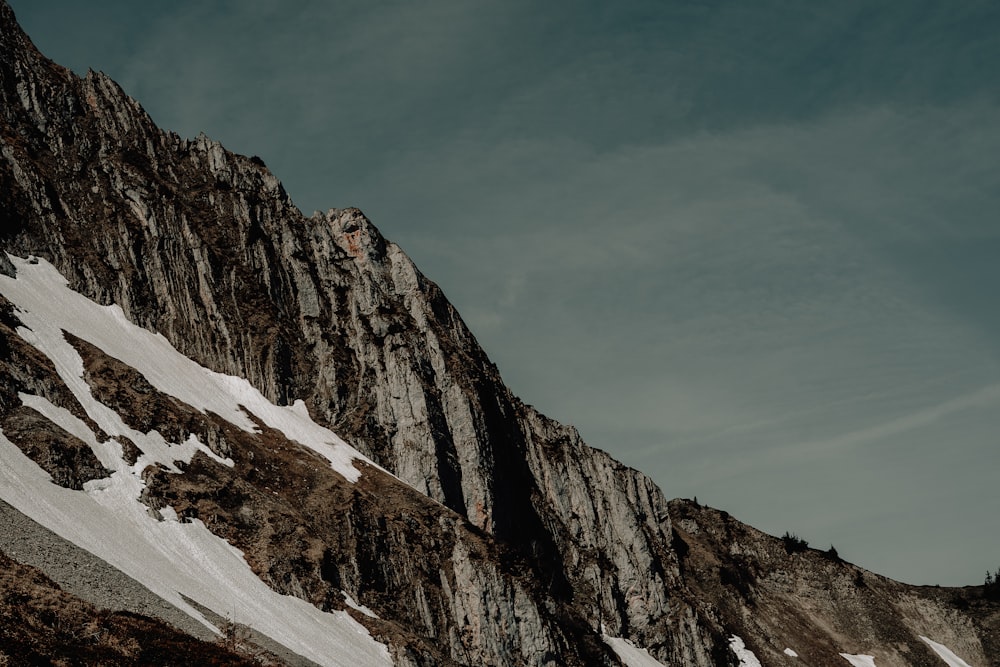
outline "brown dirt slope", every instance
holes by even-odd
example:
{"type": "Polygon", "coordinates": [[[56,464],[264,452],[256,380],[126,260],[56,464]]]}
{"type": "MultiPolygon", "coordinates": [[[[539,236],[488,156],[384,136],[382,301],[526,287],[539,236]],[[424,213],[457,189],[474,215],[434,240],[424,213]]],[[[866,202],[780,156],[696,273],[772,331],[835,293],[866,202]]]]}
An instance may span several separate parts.
{"type": "Polygon", "coordinates": [[[103,610],[66,592],[37,569],[17,562],[0,551],[0,664],[12,667],[23,665],[183,665],[253,665],[260,664],[221,645],[198,640],[154,619],[130,613],[103,610]]]}

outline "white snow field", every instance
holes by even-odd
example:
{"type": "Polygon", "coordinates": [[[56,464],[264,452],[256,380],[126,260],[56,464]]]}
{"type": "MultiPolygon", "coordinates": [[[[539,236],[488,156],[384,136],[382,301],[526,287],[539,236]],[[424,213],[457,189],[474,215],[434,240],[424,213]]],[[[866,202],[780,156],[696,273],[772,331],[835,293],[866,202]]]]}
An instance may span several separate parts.
{"type": "Polygon", "coordinates": [[[920,639],[926,643],[949,667],[972,667],[945,646],[926,637],[921,635],[920,639]]]}
{"type": "Polygon", "coordinates": [[[798,657],[798,655],[793,649],[789,648],[784,648],[783,653],[791,657],[798,657]]]}
{"type": "Polygon", "coordinates": [[[730,648],[736,655],[740,661],[741,667],[762,667],[760,662],[753,652],[746,648],[743,640],[739,636],[733,635],[729,641],[730,648]]]}
{"type": "Polygon", "coordinates": [[[876,667],[874,657],[869,655],[855,655],[843,653],[839,654],[855,667],[876,667]]]}
{"type": "Polygon", "coordinates": [[[333,468],[350,481],[356,481],[360,474],[352,464],[355,458],[376,465],[329,430],[313,422],[300,402],[288,407],[275,406],[245,379],[210,371],[179,352],[161,335],[152,333],[130,322],[117,305],[101,306],[68,288],[66,279],[44,259],[26,260],[7,254],[17,270],[16,280],[0,274],[0,292],[20,310],[18,316],[30,331],[20,331],[23,337],[52,359],[63,378],[74,392],[90,393],[82,378],[82,364],[76,351],[63,339],[63,330],[86,341],[138,371],[158,390],[205,412],[210,411],[249,432],[256,432],[256,427],[244,412],[244,408],[267,425],[280,431],[287,437],[315,450],[329,460],[333,468]]]}
{"type": "Polygon", "coordinates": [[[664,667],[663,663],[658,661],[650,655],[646,649],[638,647],[628,639],[615,637],[609,635],[605,633],[605,629],[602,623],[602,635],[603,641],[613,649],[623,663],[628,667],[664,667]]]}
{"type": "Polygon", "coordinates": [[[250,432],[256,428],[241,406],[268,425],[325,456],[336,471],[352,482],[361,475],[351,461],[365,458],[328,430],[311,421],[302,406],[283,408],[270,403],[244,380],[212,372],[180,354],[162,337],[129,323],[118,306],[103,307],[68,289],[62,276],[48,262],[10,257],[17,269],[16,280],[0,274],[0,292],[17,307],[23,325],[17,332],[52,361],[58,373],[91,418],[110,436],[125,435],[144,452],[134,467],[122,458],[121,446],[113,440],[101,443],[85,422],[42,397],[22,394],[22,401],[91,446],[100,462],[113,472],[110,477],[89,482],[78,492],[51,483],[51,477],[0,432],[0,498],[62,537],[103,559],[218,633],[218,629],[184,600],[184,596],[228,619],[251,626],[304,657],[324,666],[392,665],[387,647],[373,639],[365,628],[344,611],[325,613],[300,599],[275,593],[252,572],[240,551],[211,533],[200,521],[180,523],[170,507],[160,511],[166,520],[158,521],[138,499],[144,483],[138,475],[146,464],[160,463],[179,473],[174,461],[188,462],[199,449],[224,466],[233,462],[218,458],[192,435],[185,443],[168,443],[155,431],[145,435],[128,427],[117,413],[95,399],[83,379],[83,361],[61,332],[68,331],[141,372],[154,387],[201,410],[210,410],[250,432]]]}

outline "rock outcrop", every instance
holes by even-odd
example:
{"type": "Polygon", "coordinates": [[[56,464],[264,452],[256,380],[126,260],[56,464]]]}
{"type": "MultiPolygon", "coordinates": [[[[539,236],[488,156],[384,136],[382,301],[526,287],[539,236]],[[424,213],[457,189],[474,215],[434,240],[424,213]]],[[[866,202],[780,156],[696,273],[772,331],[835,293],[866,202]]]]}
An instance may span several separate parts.
{"type": "MultiPolygon", "coordinates": [[[[701,508],[668,501],[650,479],[583,443],[574,429],[553,422],[514,396],[442,292],[356,208],[303,216],[260,159],[232,154],[205,136],[187,140],[158,128],[140,106],[100,72],[79,78],[38,53],[0,0],[0,273],[16,275],[10,256],[45,258],[80,292],[101,304],[117,304],[130,321],[166,337],[181,353],[218,372],[245,378],[274,403],[286,406],[301,398],[313,420],[332,429],[392,475],[370,467],[354,487],[310,462],[310,453],[272,430],[251,435],[150,388],[142,375],[82,340],[75,340],[93,395],[142,433],[156,430],[175,443],[194,433],[219,456],[233,458],[234,468],[225,468],[199,453],[180,476],[150,467],[143,498],[152,511],[168,505],[243,549],[253,570],[272,587],[325,608],[342,608],[341,589],[380,617],[360,620],[387,642],[399,664],[594,665],[618,661],[601,635],[629,638],[666,664],[719,665],[735,660],[729,637],[738,633],[766,664],[790,664],[780,643],[794,641],[815,653],[808,665],[842,664],[838,651],[858,652],[883,641],[907,664],[933,664],[919,633],[946,637],[979,664],[995,664],[995,612],[968,610],[975,593],[928,591],[896,584],[815,554],[782,555],[775,540],[701,508]]],[[[71,489],[105,473],[70,436],[21,405],[20,391],[38,395],[88,420],[47,361],[17,336],[16,312],[0,303],[0,356],[6,387],[0,388],[0,425],[23,450],[71,489]]]]}

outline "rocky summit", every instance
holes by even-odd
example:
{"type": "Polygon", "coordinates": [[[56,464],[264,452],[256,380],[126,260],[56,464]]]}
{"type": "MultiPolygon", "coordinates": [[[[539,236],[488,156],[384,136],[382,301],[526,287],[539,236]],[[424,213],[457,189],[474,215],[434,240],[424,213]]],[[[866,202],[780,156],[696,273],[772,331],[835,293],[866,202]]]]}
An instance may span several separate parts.
{"type": "Polygon", "coordinates": [[[574,428],[554,422],[513,395],[443,293],[356,208],[303,216],[260,158],[234,155],[204,135],[188,140],[158,128],[135,100],[101,72],[79,77],[40,55],[0,0],[0,589],[0,664],[582,665],[732,665],[891,666],[1000,665],[1000,603],[988,588],[914,587],[883,578],[791,537],[773,538],[694,501],[668,500],[649,478],[582,442],[574,428]]]}

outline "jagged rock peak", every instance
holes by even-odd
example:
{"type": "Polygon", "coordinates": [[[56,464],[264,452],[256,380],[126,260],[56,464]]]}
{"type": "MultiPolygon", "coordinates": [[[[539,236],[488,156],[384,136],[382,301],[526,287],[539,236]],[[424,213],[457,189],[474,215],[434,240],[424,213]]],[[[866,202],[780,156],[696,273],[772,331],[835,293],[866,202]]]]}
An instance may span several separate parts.
{"type": "Polygon", "coordinates": [[[3,48],[4,52],[20,58],[24,57],[22,51],[29,49],[38,54],[37,50],[19,25],[12,9],[6,0],[0,0],[0,44],[3,48]]]}

